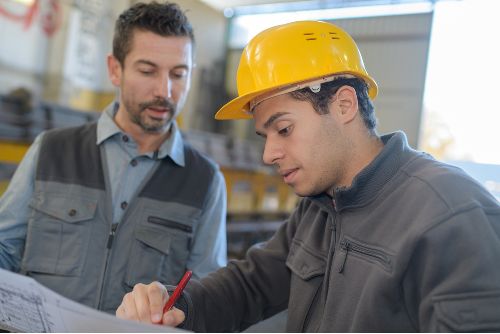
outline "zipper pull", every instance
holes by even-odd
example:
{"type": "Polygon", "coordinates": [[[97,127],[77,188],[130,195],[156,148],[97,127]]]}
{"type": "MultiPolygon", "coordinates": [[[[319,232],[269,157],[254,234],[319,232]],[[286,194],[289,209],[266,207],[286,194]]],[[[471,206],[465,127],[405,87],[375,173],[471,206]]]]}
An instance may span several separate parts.
{"type": "Polygon", "coordinates": [[[111,248],[115,234],[116,230],[118,226],[118,223],[113,223],[111,229],[108,239],[107,246],[108,249],[112,249],[111,248]]]}
{"type": "Polygon", "coordinates": [[[347,256],[349,249],[349,242],[345,240],[344,239],[341,243],[341,249],[345,251],[345,252],[342,253],[342,257],[340,263],[340,264],[337,269],[338,273],[342,273],[343,272],[347,257],[347,256]]]}

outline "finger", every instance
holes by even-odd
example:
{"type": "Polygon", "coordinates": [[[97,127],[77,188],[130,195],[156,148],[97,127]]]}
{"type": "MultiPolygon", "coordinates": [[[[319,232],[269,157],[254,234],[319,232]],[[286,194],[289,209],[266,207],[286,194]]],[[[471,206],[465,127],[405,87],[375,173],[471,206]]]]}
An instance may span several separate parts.
{"type": "Polygon", "coordinates": [[[173,307],[170,311],[166,312],[163,316],[163,324],[175,327],[181,324],[185,319],[185,313],[179,309],[173,307]]]}
{"type": "MultiPolygon", "coordinates": [[[[150,285],[145,285],[140,283],[135,285],[132,292],[134,297],[133,300],[134,307],[133,308],[135,312],[136,320],[145,323],[151,323],[151,316],[149,304],[150,304],[149,296],[148,291],[150,285]]],[[[126,311],[128,312],[129,310],[127,307],[126,311]]]]}
{"type": "Polygon", "coordinates": [[[163,307],[168,297],[168,294],[166,289],[163,285],[158,282],[153,282],[147,286],[147,292],[149,303],[149,311],[151,322],[156,323],[160,323],[162,319],[163,313],[163,307]]]}
{"type": "Polygon", "coordinates": [[[122,301],[122,303],[119,307],[116,312],[117,316],[121,317],[125,319],[134,320],[138,321],[139,319],[135,305],[134,295],[133,292],[130,292],[125,295],[122,301]]]}
{"type": "Polygon", "coordinates": [[[124,306],[123,305],[123,300],[122,302],[115,312],[116,317],[123,319],[127,319],[124,306]]]}

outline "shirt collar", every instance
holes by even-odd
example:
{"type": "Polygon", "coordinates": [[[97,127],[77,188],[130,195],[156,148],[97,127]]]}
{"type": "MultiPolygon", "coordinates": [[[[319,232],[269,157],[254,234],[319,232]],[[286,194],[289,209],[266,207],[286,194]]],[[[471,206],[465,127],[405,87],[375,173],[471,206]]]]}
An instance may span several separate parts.
{"type": "Polygon", "coordinates": [[[104,109],[98,121],[97,128],[97,140],[96,144],[99,145],[106,140],[116,134],[121,134],[122,132],[118,125],[114,121],[114,116],[118,109],[118,102],[113,102],[104,109]]]}
{"type": "MultiPolygon", "coordinates": [[[[171,134],[169,138],[162,143],[157,153],[156,152],[152,152],[146,155],[152,158],[163,159],[168,156],[178,165],[185,167],[184,146],[183,138],[180,131],[175,121],[172,124],[171,134]]],[[[97,140],[96,144],[100,145],[107,140],[118,135],[127,134],[121,130],[115,122],[114,118],[119,106],[118,102],[114,101],[104,109],[98,121],[97,128],[97,140]]]]}

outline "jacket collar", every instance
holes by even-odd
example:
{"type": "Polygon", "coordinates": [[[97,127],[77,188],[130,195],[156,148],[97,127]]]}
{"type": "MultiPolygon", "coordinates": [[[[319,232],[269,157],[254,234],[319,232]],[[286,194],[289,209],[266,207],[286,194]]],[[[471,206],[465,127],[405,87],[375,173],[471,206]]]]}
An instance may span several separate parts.
{"type": "Polygon", "coordinates": [[[388,181],[395,175],[399,168],[409,161],[413,155],[415,151],[409,147],[406,136],[403,132],[395,132],[381,136],[384,147],[377,157],[354,178],[351,187],[336,189],[333,200],[326,194],[321,194],[310,198],[328,211],[334,209],[339,212],[344,209],[358,207],[366,205],[374,199],[388,181]],[[335,202],[335,207],[331,204],[335,202]]]}

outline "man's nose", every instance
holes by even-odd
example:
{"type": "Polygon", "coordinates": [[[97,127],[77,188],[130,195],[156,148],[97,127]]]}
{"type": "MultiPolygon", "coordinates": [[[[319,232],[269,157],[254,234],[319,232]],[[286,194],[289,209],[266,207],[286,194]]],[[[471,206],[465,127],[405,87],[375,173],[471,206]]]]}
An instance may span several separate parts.
{"type": "Polygon", "coordinates": [[[155,96],[164,99],[170,99],[172,96],[172,83],[171,79],[167,76],[168,77],[163,77],[159,78],[157,83],[156,84],[155,89],[155,93],[154,91],[155,96]]]}
{"type": "Polygon", "coordinates": [[[269,139],[269,138],[270,137],[266,138],[266,142],[264,147],[263,158],[263,162],[266,164],[271,165],[276,164],[280,161],[279,160],[283,158],[284,154],[282,148],[276,143],[269,139]]]}

